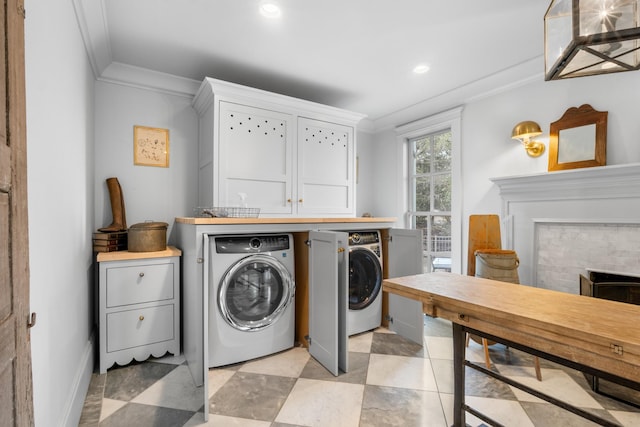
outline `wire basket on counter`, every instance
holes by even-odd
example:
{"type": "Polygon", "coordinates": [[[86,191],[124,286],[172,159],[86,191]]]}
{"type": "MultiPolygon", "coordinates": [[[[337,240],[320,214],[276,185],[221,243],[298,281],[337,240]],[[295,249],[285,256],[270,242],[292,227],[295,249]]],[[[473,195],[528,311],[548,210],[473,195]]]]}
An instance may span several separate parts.
{"type": "Polygon", "coordinates": [[[260,212],[260,208],[229,207],[198,207],[194,209],[194,216],[202,218],[257,218],[260,212]]]}

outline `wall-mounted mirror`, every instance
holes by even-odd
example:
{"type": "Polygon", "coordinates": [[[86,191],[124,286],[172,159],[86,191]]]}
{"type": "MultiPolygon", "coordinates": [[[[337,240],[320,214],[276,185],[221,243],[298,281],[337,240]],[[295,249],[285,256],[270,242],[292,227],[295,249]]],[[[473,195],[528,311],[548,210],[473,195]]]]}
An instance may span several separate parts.
{"type": "Polygon", "coordinates": [[[595,111],[588,103],[581,106],[569,108],[560,119],[550,124],[550,133],[548,171],[553,171],[606,165],[607,112],[595,111]]]}

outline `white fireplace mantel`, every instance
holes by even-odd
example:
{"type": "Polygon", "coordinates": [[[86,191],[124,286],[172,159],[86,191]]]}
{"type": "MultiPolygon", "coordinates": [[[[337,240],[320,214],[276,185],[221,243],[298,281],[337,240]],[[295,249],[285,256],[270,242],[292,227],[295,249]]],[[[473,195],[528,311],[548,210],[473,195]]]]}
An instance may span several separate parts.
{"type": "Polygon", "coordinates": [[[491,181],[498,186],[502,202],[502,224],[505,248],[516,250],[520,259],[519,272],[521,283],[538,286],[536,268],[538,261],[538,229],[546,224],[640,225],[640,163],[630,164],[578,169],[537,174],[492,178],[491,181]]]}
{"type": "Polygon", "coordinates": [[[501,195],[505,201],[517,200],[522,201],[528,200],[530,201],[560,199],[608,198],[629,197],[640,197],[640,163],[586,168],[517,176],[490,178],[499,187],[501,195]]]}

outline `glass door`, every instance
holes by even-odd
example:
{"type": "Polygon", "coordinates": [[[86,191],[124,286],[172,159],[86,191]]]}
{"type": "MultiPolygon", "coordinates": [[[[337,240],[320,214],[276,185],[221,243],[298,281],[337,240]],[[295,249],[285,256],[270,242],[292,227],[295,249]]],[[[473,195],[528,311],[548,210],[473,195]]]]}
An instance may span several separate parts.
{"type": "Polygon", "coordinates": [[[382,283],[382,268],[378,257],[373,251],[363,248],[351,248],[349,255],[349,309],[354,310],[360,310],[369,306],[375,299],[380,291],[382,283]]]}
{"type": "Polygon", "coordinates": [[[236,329],[246,331],[257,331],[268,327],[279,319],[289,303],[292,303],[294,282],[286,267],[275,258],[265,255],[251,255],[237,262],[225,273],[220,284],[218,292],[218,305],[223,318],[236,329]]]}

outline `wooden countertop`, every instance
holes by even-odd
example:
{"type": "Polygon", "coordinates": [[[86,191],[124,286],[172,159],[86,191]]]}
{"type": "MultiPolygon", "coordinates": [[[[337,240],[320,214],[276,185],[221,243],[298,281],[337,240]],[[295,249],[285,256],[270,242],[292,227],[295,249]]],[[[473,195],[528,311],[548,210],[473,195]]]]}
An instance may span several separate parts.
{"type": "Polygon", "coordinates": [[[640,306],[527,286],[450,273],[428,273],[419,275],[388,279],[383,281],[383,290],[422,302],[424,312],[435,317],[441,317],[476,330],[518,343],[640,383],[640,329],[636,324],[640,319],[640,306]]]}
{"type": "Polygon", "coordinates": [[[140,259],[156,258],[180,256],[182,252],[178,249],[171,246],[167,246],[167,249],[162,251],[144,252],[115,251],[111,252],[102,252],[98,253],[96,258],[98,262],[113,261],[118,261],[140,259]]]}
{"type": "Polygon", "coordinates": [[[179,223],[199,225],[207,225],[212,224],[216,225],[233,224],[306,224],[321,223],[325,224],[332,223],[392,223],[396,222],[396,218],[390,217],[359,217],[337,218],[303,218],[297,217],[263,218],[210,218],[188,217],[176,217],[175,221],[179,223]]]}

